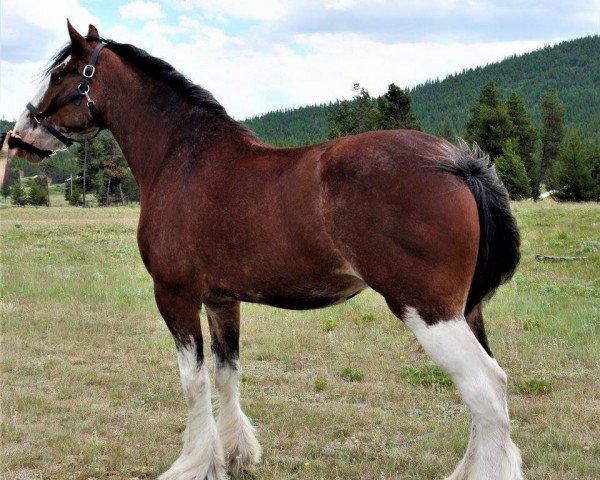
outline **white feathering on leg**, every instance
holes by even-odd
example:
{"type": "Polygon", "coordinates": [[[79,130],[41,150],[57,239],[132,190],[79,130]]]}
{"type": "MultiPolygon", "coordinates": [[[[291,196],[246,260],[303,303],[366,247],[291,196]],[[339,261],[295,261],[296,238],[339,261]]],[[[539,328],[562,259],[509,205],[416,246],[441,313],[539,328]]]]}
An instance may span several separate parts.
{"type": "Polygon", "coordinates": [[[180,456],[167,471],[160,476],[159,480],[226,480],[224,456],[216,425],[212,413],[210,378],[205,364],[199,364],[196,354],[196,344],[193,338],[189,338],[191,342],[178,350],[178,360],[182,385],[188,406],[188,416],[187,425],[183,435],[183,448],[180,456]]]}
{"type": "Polygon", "coordinates": [[[492,358],[488,356],[472,333],[463,316],[429,325],[425,324],[415,308],[407,307],[404,321],[433,360],[438,365],[451,377],[472,415],[472,429],[469,444],[463,458],[448,480],[523,480],[520,451],[510,438],[508,409],[506,402],[506,374],[492,358]]]}
{"type": "Polygon", "coordinates": [[[217,361],[216,378],[216,384],[219,394],[219,412],[217,424],[222,445],[230,465],[234,470],[249,469],[259,463],[261,455],[261,448],[256,438],[254,428],[240,406],[239,383],[239,367],[237,363],[233,366],[226,362],[220,366],[217,361]]]}

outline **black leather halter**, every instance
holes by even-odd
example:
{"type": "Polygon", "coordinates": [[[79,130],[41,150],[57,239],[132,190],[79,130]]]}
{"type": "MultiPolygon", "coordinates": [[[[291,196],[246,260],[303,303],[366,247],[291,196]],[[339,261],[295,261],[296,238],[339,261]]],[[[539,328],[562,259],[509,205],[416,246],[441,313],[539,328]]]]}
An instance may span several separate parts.
{"type": "MultiPolygon", "coordinates": [[[[92,139],[96,136],[105,128],[105,124],[96,108],[95,103],[90,97],[90,83],[95,73],[96,65],[100,52],[107,43],[99,42],[93,51],[88,62],[83,69],[82,74],[82,81],[72,92],[61,98],[51,103],[45,111],[39,111],[30,101],[27,105],[27,108],[32,115],[35,121],[43,127],[56,138],[68,147],[72,145],[74,142],[83,143],[92,139]],[[81,100],[85,96],[87,100],[87,106],[94,121],[99,130],[91,137],[81,140],[69,137],[58,130],[47,118],[55,113],[67,104],[72,103],[80,104],[81,100]]],[[[11,142],[9,138],[9,147],[11,142]]]]}

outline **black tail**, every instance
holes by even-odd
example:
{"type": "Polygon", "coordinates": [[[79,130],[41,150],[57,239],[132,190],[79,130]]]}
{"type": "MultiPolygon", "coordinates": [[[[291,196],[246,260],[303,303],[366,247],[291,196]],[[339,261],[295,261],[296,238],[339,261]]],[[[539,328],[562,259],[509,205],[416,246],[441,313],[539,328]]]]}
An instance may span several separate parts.
{"type": "MultiPolygon", "coordinates": [[[[459,147],[452,149],[453,162],[439,164],[440,169],[458,176],[466,183],[473,195],[477,204],[480,227],[480,242],[475,272],[467,300],[465,311],[467,316],[484,300],[492,296],[497,288],[511,278],[515,271],[520,259],[520,237],[516,221],[510,210],[509,197],[505,187],[498,178],[494,168],[489,166],[489,158],[476,146],[471,147],[462,141],[459,147]]],[[[480,325],[471,326],[484,347],[489,352],[481,314],[472,316],[480,325]]]]}

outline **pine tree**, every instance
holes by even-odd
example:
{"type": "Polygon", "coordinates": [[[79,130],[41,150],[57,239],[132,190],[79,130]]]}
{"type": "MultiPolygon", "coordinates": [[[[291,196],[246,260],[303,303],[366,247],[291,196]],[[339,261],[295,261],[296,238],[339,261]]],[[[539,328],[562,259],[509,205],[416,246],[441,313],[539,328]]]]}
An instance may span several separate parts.
{"type": "Polygon", "coordinates": [[[7,176],[4,178],[4,182],[0,188],[0,193],[4,198],[5,200],[10,194],[10,189],[12,184],[11,180],[14,176],[11,171],[8,167],[5,175],[7,176]]]}
{"type": "Polygon", "coordinates": [[[593,177],[594,164],[593,153],[593,146],[586,147],[582,142],[577,132],[571,131],[567,136],[564,142],[561,146],[557,160],[553,166],[548,177],[548,186],[556,191],[553,195],[554,198],[563,201],[574,201],[578,202],[596,199],[599,191],[597,183],[593,177]]]}
{"type": "Polygon", "coordinates": [[[471,116],[467,123],[467,129],[465,135],[465,141],[477,143],[494,161],[502,152],[502,148],[506,141],[510,137],[512,129],[512,124],[506,109],[500,100],[494,82],[490,80],[484,86],[477,101],[471,110],[471,116]]]}
{"type": "Polygon", "coordinates": [[[346,135],[351,135],[374,130],[403,129],[409,129],[420,130],[421,128],[418,120],[411,109],[411,102],[409,94],[394,84],[390,84],[387,93],[375,100],[368,91],[356,83],[353,88],[355,95],[352,100],[337,101],[327,107],[327,114],[329,125],[328,138],[332,139],[346,135]]]}
{"type": "Polygon", "coordinates": [[[380,113],[376,107],[375,102],[366,89],[360,87],[359,83],[355,83],[353,87],[355,94],[352,100],[346,100],[338,101],[332,104],[327,108],[328,112],[329,131],[328,138],[333,139],[341,136],[357,134],[363,132],[376,130],[379,122],[380,113]]]}
{"type": "Polygon", "coordinates": [[[516,139],[509,139],[505,144],[503,148],[503,153],[497,158],[495,163],[497,172],[508,191],[511,199],[517,200],[531,197],[531,185],[524,165],[517,151],[518,145],[516,139]]]}
{"type": "Polygon", "coordinates": [[[74,173],[71,177],[65,184],[65,198],[71,206],[75,206],[79,205],[81,194],[81,182],[78,182],[76,178],[74,173]]]}
{"type": "Polygon", "coordinates": [[[532,122],[528,112],[522,99],[517,92],[513,92],[508,99],[506,103],[506,108],[512,124],[511,137],[517,139],[517,152],[523,162],[532,185],[537,173],[537,162],[534,155],[536,147],[536,141],[538,137],[538,132],[532,122]]]}
{"type": "Polygon", "coordinates": [[[592,177],[594,181],[596,188],[596,192],[594,200],[600,200],[600,143],[596,143],[589,144],[588,149],[591,165],[592,163],[592,177]]]}
{"type": "Polygon", "coordinates": [[[96,198],[98,206],[108,206],[108,193],[107,176],[103,170],[99,170],[94,179],[95,193],[96,198]]]}
{"type": "Polygon", "coordinates": [[[31,205],[40,206],[44,206],[48,205],[49,196],[47,184],[46,179],[38,175],[39,176],[34,177],[30,185],[29,190],[27,196],[27,203],[31,205]]]}
{"type": "Polygon", "coordinates": [[[389,85],[388,90],[384,95],[378,98],[377,103],[380,114],[380,122],[379,129],[383,130],[398,129],[404,129],[421,130],[420,124],[417,118],[411,109],[411,100],[408,92],[404,90],[393,83],[389,85]]]}
{"type": "Polygon", "coordinates": [[[451,142],[455,142],[457,137],[456,133],[452,124],[452,123],[448,117],[445,117],[445,118],[442,125],[442,129],[440,135],[443,138],[451,142]]]}
{"type": "Polygon", "coordinates": [[[97,187],[96,176],[101,168],[102,161],[108,154],[108,146],[112,136],[107,133],[102,133],[88,144],[87,161],[85,161],[85,144],[78,144],[74,152],[77,158],[78,171],[75,176],[79,181],[79,187],[82,193],[85,191],[86,197],[86,203],[89,203],[87,196],[95,192],[97,187]],[[84,173],[84,162],[85,164],[85,176],[84,173]],[[85,178],[85,186],[83,184],[85,178]]]}
{"type": "Polygon", "coordinates": [[[27,198],[24,190],[21,184],[20,179],[16,179],[11,185],[10,190],[10,195],[11,201],[13,205],[22,206],[27,204],[27,198]]]}
{"type": "Polygon", "coordinates": [[[97,186],[96,195],[99,205],[106,205],[110,204],[111,195],[114,195],[116,191],[123,202],[124,201],[122,191],[121,184],[129,169],[120,149],[113,139],[107,146],[109,154],[101,164],[101,168],[96,176],[96,184],[97,186]]]}
{"type": "Polygon", "coordinates": [[[563,138],[564,134],[564,120],[565,108],[558,97],[555,90],[549,90],[543,97],[540,104],[542,112],[542,154],[533,189],[533,198],[538,199],[540,191],[540,186],[544,181],[546,173],[552,166],[558,156],[563,138]]]}

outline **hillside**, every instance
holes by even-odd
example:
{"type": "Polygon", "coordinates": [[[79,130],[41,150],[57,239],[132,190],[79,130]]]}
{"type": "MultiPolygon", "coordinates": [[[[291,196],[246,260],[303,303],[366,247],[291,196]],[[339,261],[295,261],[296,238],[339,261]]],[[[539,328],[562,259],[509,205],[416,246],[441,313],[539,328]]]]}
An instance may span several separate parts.
{"type": "Polygon", "coordinates": [[[297,146],[305,144],[316,143],[323,140],[326,136],[328,128],[326,113],[326,105],[316,105],[271,112],[245,120],[244,123],[261,138],[275,145],[282,146],[297,146]]]}
{"type": "MultiPolygon", "coordinates": [[[[539,121],[540,115],[538,103],[544,92],[551,88],[556,89],[560,98],[566,105],[566,122],[568,128],[577,128],[584,137],[600,139],[600,36],[595,35],[564,42],[523,55],[510,57],[500,62],[472,69],[468,69],[439,81],[430,81],[411,89],[414,110],[426,131],[440,135],[444,123],[449,121],[456,132],[462,135],[470,108],[486,80],[492,79],[505,98],[514,90],[522,96],[535,121],[539,121]]],[[[320,105],[273,112],[247,119],[244,123],[264,140],[277,145],[297,145],[325,140],[327,131],[326,106],[320,105]]],[[[398,82],[392,78],[388,82],[398,82]]]]}

